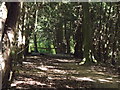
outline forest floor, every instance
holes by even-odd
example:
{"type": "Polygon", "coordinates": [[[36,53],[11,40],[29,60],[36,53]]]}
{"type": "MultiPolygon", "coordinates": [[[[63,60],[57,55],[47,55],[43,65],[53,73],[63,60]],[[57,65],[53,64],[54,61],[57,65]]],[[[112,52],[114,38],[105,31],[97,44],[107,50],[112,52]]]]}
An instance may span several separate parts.
{"type": "Polygon", "coordinates": [[[79,65],[79,59],[73,59],[57,58],[42,56],[28,56],[26,60],[23,62],[21,66],[17,66],[18,72],[15,73],[15,76],[13,81],[11,85],[11,89],[9,90],[22,89],[30,89],[32,90],[33,88],[36,89],[42,89],[46,88],[49,89],[66,88],[72,88],[70,89],[77,88],[115,88],[115,90],[118,88],[120,88],[120,80],[118,74],[111,72],[113,70],[109,70],[105,67],[97,66],[83,66],[79,65]]]}

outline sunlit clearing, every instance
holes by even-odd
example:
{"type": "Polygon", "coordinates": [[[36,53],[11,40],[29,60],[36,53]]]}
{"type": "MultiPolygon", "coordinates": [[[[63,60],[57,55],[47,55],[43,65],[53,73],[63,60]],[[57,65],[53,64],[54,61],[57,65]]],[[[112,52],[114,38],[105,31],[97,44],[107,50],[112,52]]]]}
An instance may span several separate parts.
{"type": "Polygon", "coordinates": [[[97,79],[101,82],[113,82],[108,80],[102,79],[97,79]]]}
{"type": "Polygon", "coordinates": [[[76,80],[77,81],[87,81],[96,82],[94,80],[88,77],[76,77],[72,76],[71,78],[76,80]]]}

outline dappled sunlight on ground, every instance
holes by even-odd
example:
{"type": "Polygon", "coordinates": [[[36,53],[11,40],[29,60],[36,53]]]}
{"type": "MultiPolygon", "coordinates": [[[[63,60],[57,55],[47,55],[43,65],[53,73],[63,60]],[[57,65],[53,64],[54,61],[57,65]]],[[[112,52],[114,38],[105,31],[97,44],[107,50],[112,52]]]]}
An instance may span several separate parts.
{"type": "Polygon", "coordinates": [[[101,83],[106,82],[113,82],[111,81],[104,79],[98,79],[101,83]]]}
{"type": "Polygon", "coordinates": [[[118,78],[118,75],[110,74],[107,72],[106,68],[101,69],[98,67],[94,66],[90,66],[84,67],[86,66],[81,66],[77,63],[80,61],[73,59],[62,59],[54,58],[39,56],[29,56],[23,63],[21,68],[21,66],[19,67],[18,65],[17,69],[19,68],[18,72],[16,72],[15,79],[11,85],[12,88],[10,89],[23,89],[40,88],[77,88],[118,88],[118,83],[119,85],[120,81],[118,78]]]}
{"type": "Polygon", "coordinates": [[[96,82],[94,80],[89,77],[77,77],[71,76],[71,78],[76,80],[79,81],[87,81],[96,82]]]}
{"type": "Polygon", "coordinates": [[[55,60],[59,62],[63,63],[61,62],[65,63],[66,62],[67,63],[71,62],[75,62],[75,60],[71,60],[61,59],[57,59],[55,60]]]}

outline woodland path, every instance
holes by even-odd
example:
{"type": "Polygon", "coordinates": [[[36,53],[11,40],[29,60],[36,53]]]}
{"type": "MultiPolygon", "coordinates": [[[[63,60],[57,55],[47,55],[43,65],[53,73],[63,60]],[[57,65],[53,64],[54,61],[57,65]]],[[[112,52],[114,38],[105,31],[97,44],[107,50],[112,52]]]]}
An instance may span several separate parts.
{"type": "Polygon", "coordinates": [[[115,90],[118,88],[120,88],[120,80],[117,74],[114,74],[104,67],[94,66],[81,66],[78,64],[79,60],[70,58],[72,59],[54,58],[52,56],[52,58],[44,56],[40,55],[42,56],[28,56],[26,60],[24,61],[22,66],[15,67],[19,69],[19,70],[15,75],[15,79],[14,79],[12,84],[11,85],[11,89],[9,90],[22,89],[29,89],[33,90],[33,88],[38,90],[42,88],[43,89],[50,89],[52,90],[58,88],[116,88],[115,90]]]}

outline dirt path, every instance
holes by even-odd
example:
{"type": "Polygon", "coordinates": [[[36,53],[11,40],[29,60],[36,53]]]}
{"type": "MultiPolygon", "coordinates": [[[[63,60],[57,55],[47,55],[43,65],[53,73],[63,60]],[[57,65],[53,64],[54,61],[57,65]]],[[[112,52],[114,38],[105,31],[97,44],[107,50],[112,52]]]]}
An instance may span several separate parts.
{"type": "Polygon", "coordinates": [[[37,88],[35,89],[42,88],[54,88],[52,89],[61,88],[120,88],[120,81],[118,77],[118,75],[114,75],[107,72],[106,68],[103,67],[101,70],[99,67],[91,66],[92,67],[88,66],[88,67],[78,65],[78,61],[77,60],[67,59],[62,59],[48,58],[41,56],[42,57],[34,56],[30,56],[28,57],[27,57],[26,61],[24,61],[22,66],[16,67],[19,69],[19,73],[16,73],[15,79],[11,85],[11,90],[16,89],[32,89],[30,90],[37,88]]]}

